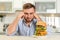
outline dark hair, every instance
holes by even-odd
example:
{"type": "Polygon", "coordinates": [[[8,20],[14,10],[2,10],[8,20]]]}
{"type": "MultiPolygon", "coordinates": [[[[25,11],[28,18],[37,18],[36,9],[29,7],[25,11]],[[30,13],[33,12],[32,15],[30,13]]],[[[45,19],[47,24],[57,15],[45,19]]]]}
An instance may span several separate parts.
{"type": "Polygon", "coordinates": [[[30,3],[27,3],[23,5],[23,9],[28,9],[33,7],[35,10],[35,6],[34,5],[30,3]]]}

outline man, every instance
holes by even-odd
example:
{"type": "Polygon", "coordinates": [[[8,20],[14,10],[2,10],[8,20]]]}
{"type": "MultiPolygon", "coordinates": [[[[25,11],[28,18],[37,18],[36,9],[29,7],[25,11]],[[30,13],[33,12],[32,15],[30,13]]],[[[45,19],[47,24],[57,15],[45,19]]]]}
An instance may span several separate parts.
{"type": "Polygon", "coordinates": [[[23,11],[21,12],[20,13],[14,21],[13,23],[8,26],[7,30],[7,34],[10,35],[14,35],[18,32],[19,35],[24,36],[30,36],[34,35],[36,24],[37,21],[41,21],[41,20],[37,14],[35,12],[35,6],[30,3],[27,3],[23,5],[23,11]]]}

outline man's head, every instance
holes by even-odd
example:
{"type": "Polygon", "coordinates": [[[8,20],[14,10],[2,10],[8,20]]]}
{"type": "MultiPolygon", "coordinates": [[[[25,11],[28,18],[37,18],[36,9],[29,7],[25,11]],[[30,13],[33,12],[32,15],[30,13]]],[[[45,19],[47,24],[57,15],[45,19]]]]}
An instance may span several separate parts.
{"type": "Polygon", "coordinates": [[[34,5],[30,3],[27,3],[23,5],[24,17],[24,18],[27,22],[31,22],[31,21],[34,17],[35,10],[35,6],[34,5]]]}

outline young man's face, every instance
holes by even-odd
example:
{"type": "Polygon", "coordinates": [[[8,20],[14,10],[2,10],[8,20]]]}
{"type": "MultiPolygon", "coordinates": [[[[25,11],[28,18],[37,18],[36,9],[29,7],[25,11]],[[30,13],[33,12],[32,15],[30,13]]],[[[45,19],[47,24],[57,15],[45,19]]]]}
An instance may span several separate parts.
{"type": "Polygon", "coordinates": [[[34,17],[35,10],[32,6],[32,8],[26,9],[24,9],[24,18],[27,22],[31,22],[31,21],[34,17]]]}

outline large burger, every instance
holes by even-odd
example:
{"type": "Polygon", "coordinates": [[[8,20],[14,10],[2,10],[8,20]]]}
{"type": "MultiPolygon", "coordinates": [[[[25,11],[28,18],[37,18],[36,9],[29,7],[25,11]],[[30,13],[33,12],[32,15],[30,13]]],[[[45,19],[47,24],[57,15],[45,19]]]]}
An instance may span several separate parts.
{"type": "Polygon", "coordinates": [[[46,27],[46,23],[42,21],[37,21],[36,25],[36,29],[35,34],[37,36],[45,36],[47,34],[46,27]]]}

